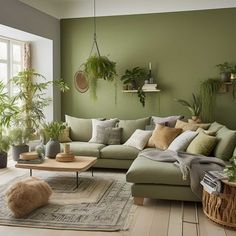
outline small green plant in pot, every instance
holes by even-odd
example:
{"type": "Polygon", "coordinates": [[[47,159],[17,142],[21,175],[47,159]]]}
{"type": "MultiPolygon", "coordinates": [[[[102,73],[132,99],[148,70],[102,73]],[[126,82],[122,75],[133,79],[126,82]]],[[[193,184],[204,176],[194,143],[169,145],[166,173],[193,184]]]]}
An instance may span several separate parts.
{"type": "Polygon", "coordinates": [[[65,126],[62,122],[55,121],[48,123],[43,124],[43,128],[44,132],[46,136],[47,137],[51,139],[47,142],[45,150],[45,156],[49,158],[55,158],[58,153],[60,153],[60,144],[58,140],[59,135],[61,134],[66,127],[65,126]]]}
{"type": "Polygon", "coordinates": [[[194,95],[196,94],[192,93],[192,101],[190,102],[187,101],[182,99],[176,99],[174,100],[178,102],[182,105],[186,107],[187,107],[187,108],[190,112],[191,113],[192,119],[194,122],[201,122],[200,116],[202,107],[202,104],[201,99],[199,95],[194,95]]]}
{"type": "Polygon", "coordinates": [[[224,64],[219,64],[215,66],[219,69],[220,75],[220,79],[221,77],[222,82],[230,82],[230,79],[233,68],[232,65],[231,65],[227,62],[222,63],[224,64]]]}
{"type": "Polygon", "coordinates": [[[103,79],[107,81],[114,81],[117,75],[116,70],[116,63],[112,61],[111,61],[105,56],[101,56],[97,54],[93,54],[95,55],[90,56],[87,60],[83,65],[84,69],[83,68],[83,72],[89,85],[89,89],[91,97],[95,100],[97,99],[97,95],[96,91],[97,87],[97,80],[99,79],[103,79]]]}
{"type": "Polygon", "coordinates": [[[121,80],[125,86],[127,85],[129,89],[138,91],[138,95],[140,102],[144,107],[145,105],[145,94],[143,90],[142,89],[144,82],[148,77],[148,73],[146,69],[144,68],[138,67],[134,67],[134,68],[130,70],[128,69],[126,70],[124,75],[122,75],[121,80]]]}
{"type": "Polygon", "coordinates": [[[230,161],[230,165],[227,166],[224,170],[225,173],[228,178],[229,181],[236,181],[236,156],[235,156],[231,158],[230,161]]]}
{"type": "Polygon", "coordinates": [[[30,133],[24,128],[18,127],[14,127],[16,128],[9,129],[8,134],[11,142],[12,150],[12,157],[14,161],[18,161],[21,153],[28,152],[29,150],[29,146],[27,145],[30,135],[30,133]]]}

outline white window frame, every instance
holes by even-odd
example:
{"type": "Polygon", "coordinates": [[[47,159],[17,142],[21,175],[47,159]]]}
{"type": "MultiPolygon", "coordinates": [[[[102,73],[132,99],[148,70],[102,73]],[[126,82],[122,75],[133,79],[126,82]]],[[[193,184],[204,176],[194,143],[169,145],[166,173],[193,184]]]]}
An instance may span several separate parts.
{"type": "Polygon", "coordinates": [[[0,42],[8,43],[7,44],[7,60],[1,59],[0,58],[0,62],[8,64],[7,65],[7,90],[9,95],[11,96],[13,92],[13,89],[10,82],[10,79],[13,78],[13,64],[17,64],[21,66],[21,70],[23,70],[23,47],[25,42],[16,40],[14,39],[7,38],[0,36],[0,42]],[[14,61],[13,60],[13,45],[20,45],[21,47],[21,60],[20,62],[14,61]]]}

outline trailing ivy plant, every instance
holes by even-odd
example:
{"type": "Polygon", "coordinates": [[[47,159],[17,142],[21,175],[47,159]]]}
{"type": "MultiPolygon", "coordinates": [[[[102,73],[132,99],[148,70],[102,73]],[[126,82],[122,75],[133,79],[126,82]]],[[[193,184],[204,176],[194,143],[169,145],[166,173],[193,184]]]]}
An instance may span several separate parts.
{"type": "Polygon", "coordinates": [[[95,100],[97,99],[97,95],[96,91],[97,87],[97,80],[99,79],[103,79],[107,81],[114,81],[117,75],[116,70],[116,63],[112,61],[109,60],[108,57],[104,56],[100,56],[97,54],[93,54],[95,55],[90,56],[87,60],[83,65],[84,69],[83,71],[86,78],[88,82],[91,97],[95,100]]]}
{"type": "Polygon", "coordinates": [[[214,110],[213,110],[215,106],[216,94],[219,90],[222,83],[219,79],[208,79],[204,81],[203,81],[200,86],[200,92],[202,107],[202,118],[205,122],[209,122],[213,121],[214,117],[214,110]]]}
{"type": "Polygon", "coordinates": [[[148,77],[148,73],[146,69],[144,68],[138,67],[134,67],[134,68],[129,70],[129,69],[126,70],[124,75],[121,77],[121,81],[122,81],[124,85],[128,85],[131,89],[137,90],[137,95],[138,93],[139,100],[143,107],[145,106],[145,99],[146,97],[144,92],[142,89],[144,82],[148,77]]]}

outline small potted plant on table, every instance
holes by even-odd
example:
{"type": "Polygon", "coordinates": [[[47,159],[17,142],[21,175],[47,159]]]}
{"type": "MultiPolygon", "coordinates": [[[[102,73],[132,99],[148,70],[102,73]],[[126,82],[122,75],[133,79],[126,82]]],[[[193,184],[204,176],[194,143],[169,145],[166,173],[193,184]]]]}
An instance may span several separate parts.
{"type": "Polygon", "coordinates": [[[55,158],[58,153],[60,153],[60,144],[58,140],[58,138],[59,136],[66,127],[65,126],[62,122],[55,121],[48,123],[44,123],[43,128],[44,132],[46,136],[47,137],[51,139],[47,142],[45,150],[45,156],[49,158],[55,158]]]}

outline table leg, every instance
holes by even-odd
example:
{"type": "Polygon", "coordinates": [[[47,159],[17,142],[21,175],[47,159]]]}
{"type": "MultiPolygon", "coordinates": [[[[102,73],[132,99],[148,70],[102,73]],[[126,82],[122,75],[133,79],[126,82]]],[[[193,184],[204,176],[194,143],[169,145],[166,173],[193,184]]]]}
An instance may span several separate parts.
{"type": "Polygon", "coordinates": [[[91,167],[91,172],[93,178],[94,176],[94,171],[93,167],[91,167]]]}
{"type": "Polygon", "coordinates": [[[32,178],[32,169],[30,169],[30,175],[32,178]]]}
{"type": "Polygon", "coordinates": [[[76,187],[77,189],[79,184],[78,181],[78,172],[76,172],[76,187]]]}

